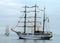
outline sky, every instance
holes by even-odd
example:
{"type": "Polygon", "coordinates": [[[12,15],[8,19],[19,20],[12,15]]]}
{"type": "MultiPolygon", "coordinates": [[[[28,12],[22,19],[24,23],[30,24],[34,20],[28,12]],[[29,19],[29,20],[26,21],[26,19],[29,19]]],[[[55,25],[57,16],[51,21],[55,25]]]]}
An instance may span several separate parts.
{"type": "Polygon", "coordinates": [[[22,6],[26,5],[31,6],[37,4],[40,8],[41,9],[45,7],[46,7],[46,13],[50,20],[50,30],[55,34],[60,34],[60,0],[0,0],[0,29],[1,33],[5,30],[1,27],[4,27],[5,29],[6,25],[13,26],[15,26],[18,20],[18,17],[22,15],[19,14],[23,14],[19,12],[22,10],[22,6]]]}

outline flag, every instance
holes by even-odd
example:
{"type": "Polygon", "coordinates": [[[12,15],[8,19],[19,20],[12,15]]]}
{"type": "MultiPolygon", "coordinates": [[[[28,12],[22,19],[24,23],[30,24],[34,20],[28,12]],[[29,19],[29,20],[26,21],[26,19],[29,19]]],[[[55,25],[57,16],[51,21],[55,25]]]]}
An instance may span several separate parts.
{"type": "Polygon", "coordinates": [[[48,22],[49,22],[49,18],[47,16],[45,21],[48,22]]]}
{"type": "Polygon", "coordinates": [[[48,21],[49,23],[49,19],[48,17],[48,21]]]}

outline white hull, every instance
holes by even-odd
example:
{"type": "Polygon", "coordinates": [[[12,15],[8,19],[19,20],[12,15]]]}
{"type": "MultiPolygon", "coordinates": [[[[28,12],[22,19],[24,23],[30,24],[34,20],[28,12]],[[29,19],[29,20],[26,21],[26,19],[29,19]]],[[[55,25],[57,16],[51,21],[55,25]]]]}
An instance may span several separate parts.
{"type": "Polygon", "coordinates": [[[13,31],[16,33],[17,33],[17,34],[19,37],[19,39],[46,39],[44,40],[52,38],[52,33],[50,32],[48,32],[44,34],[38,33],[40,34],[38,34],[26,33],[17,32],[13,30],[11,29],[13,31]]]}
{"type": "Polygon", "coordinates": [[[22,34],[18,34],[20,40],[21,39],[49,39],[53,36],[51,35],[40,35],[28,34],[26,35],[22,34]]]}

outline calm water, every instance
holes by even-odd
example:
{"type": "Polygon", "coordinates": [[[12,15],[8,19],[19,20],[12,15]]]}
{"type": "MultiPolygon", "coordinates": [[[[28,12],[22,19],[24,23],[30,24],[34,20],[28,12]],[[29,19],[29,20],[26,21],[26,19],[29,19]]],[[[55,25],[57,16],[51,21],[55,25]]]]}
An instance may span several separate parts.
{"type": "Polygon", "coordinates": [[[54,35],[54,37],[50,40],[28,40],[18,39],[18,36],[10,36],[8,37],[4,35],[0,35],[0,43],[59,43],[60,41],[60,36],[58,35],[54,35]]]}

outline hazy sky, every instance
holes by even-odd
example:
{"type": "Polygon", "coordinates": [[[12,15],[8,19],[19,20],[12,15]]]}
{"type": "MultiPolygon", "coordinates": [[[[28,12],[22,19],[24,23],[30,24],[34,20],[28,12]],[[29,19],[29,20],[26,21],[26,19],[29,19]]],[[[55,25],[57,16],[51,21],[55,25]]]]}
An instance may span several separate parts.
{"type": "MultiPolygon", "coordinates": [[[[18,18],[19,17],[21,13],[20,13],[22,6],[27,5],[35,5],[36,4],[40,6],[40,8],[43,8],[45,5],[46,9],[46,14],[49,16],[50,20],[50,29],[53,33],[60,34],[60,0],[0,0],[0,27],[4,27],[7,25],[12,25],[10,26],[15,25],[16,25],[18,18]]],[[[0,30],[4,30],[1,28],[0,28],[0,30]]]]}

